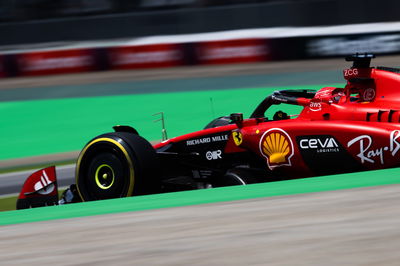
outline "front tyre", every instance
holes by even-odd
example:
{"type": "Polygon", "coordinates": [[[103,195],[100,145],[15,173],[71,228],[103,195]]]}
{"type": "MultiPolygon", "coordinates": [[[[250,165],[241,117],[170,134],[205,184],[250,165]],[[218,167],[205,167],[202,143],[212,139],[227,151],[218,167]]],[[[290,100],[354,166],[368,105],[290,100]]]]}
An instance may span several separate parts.
{"type": "Polygon", "coordinates": [[[115,132],[102,135],[95,138],[85,146],[78,158],[76,170],[76,182],[79,194],[83,201],[97,200],[126,197],[134,195],[157,193],[159,188],[159,177],[156,171],[158,169],[156,153],[151,144],[139,136],[131,133],[121,132],[115,132]]]}

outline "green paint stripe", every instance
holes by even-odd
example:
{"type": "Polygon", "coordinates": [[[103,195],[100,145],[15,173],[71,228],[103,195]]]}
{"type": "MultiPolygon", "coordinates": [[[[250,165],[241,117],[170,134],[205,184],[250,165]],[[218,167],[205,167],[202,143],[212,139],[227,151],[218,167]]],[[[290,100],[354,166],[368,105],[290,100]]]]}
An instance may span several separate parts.
{"type": "Polygon", "coordinates": [[[0,213],[0,225],[4,225],[24,223],[89,216],[116,213],[137,211],[184,206],[220,202],[286,195],[326,191],[383,185],[400,184],[400,167],[391,169],[327,176],[267,183],[251,185],[179,192],[109,200],[81,203],[75,204],[5,212],[0,213]]]}
{"type": "MultiPolygon", "coordinates": [[[[275,90],[284,89],[284,88],[268,88],[252,88],[228,90],[217,90],[171,93],[137,94],[100,97],[77,98],[12,102],[0,102],[0,139],[5,140],[0,142],[0,160],[4,160],[34,156],[53,154],[79,150],[93,137],[111,131],[113,125],[130,125],[136,128],[142,136],[149,140],[157,140],[161,138],[161,124],[152,122],[157,118],[151,115],[164,111],[169,137],[177,136],[201,129],[217,116],[228,115],[235,112],[242,112],[248,117],[261,101],[275,90]]],[[[319,89],[325,85],[310,85],[308,86],[284,87],[288,89],[319,89]]]]}

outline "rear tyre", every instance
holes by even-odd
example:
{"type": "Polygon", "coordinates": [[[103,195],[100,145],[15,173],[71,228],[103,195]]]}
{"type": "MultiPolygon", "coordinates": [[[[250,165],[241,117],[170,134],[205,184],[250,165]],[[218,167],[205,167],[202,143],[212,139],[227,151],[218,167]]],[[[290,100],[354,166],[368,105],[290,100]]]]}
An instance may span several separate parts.
{"type": "Polygon", "coordinates": [[[89,142],[84,148],[78,158],[76,170],[76,182],[79,194],[83,201],[97,200],[126,197],[134,195],[150,194],[159,192],[160,184],[157,169],[159,169],[156,153],[154,149],[149,142],[137,135],[125,132],[115,132],[98,136],[89,142]]]}

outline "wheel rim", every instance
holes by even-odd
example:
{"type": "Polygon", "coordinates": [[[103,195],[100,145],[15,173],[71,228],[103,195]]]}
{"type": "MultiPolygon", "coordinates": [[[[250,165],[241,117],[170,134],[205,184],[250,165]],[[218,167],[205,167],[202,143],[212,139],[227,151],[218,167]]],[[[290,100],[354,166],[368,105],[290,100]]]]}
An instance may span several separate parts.
{"type": "Polygon", "coordinates": [[[134,184],[134,171],[132,161],[125,148],[121,143],[109,138],[98,138],[89,143],[81,153],[78,159],[76,173],[76,181],[79,193],[83,201],[115,198],[131,196],[134,184]]]}
{"type": "Polygon", "coordinates": [[[122,197],[126,196],[129,181],[126,177],[129,175],[128,168],[129,168],[127,163],[118,151],[102,147],[102,148],[94,150],[97,152],[89,153],[87,164],[83,166],[82,177],[85,177],[83,183],[87,193],[90,199],[105,199],[122,197]]]}
{"type": "Polygon", "coordinates": [[[110,188],[111,188],[114,183],[115,179],[115,175],[114,171],[111,166],[110,166],[107,164],[102,164],[96,169],[95,176],[95,181],[97,185],[100,189],[106,190],[110,188]]]}

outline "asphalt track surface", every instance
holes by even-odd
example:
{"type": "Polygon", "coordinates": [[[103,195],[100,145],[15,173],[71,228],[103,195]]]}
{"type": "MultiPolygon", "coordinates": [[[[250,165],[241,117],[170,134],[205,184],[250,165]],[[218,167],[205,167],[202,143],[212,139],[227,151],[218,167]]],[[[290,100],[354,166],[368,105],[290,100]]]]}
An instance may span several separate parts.
{"type": "Polygon", "coordinates": [[[5,265],[194,265],[399,265],[400,232],[398,228],[400,221],[400,185],[374,187],[237,201],[137,212],[124,213],[14,225],[0,227],[0,261],[5,265]]]}

